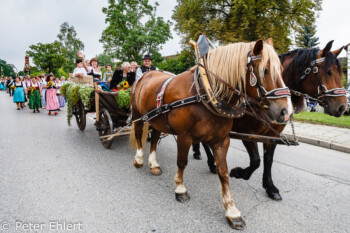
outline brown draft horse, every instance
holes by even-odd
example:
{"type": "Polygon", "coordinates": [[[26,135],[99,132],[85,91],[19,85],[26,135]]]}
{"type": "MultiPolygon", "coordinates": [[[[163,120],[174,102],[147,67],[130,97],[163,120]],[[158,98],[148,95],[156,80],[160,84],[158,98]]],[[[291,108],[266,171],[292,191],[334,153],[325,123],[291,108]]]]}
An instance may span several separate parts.
{"type": "MultiPolygon", "coordinates": [[[[340,62],[337,57],[344,47],[330,53],[333,41],[330,41],[322,51],[315,48],[311,49],[297,49],[279,56],[284,69],[283,74],[284,83],[292,90],[298,91],[315,98],[320,92],[319,79],[326,90],[338,89],[343,87],[341,81],[342,74],[340,62]],[[315,60],[325,58],[323,62],[316,64],[318,68],[318,75],[312,71],[300,81],[298,81],[305,73],[311,62],[315,60]]],[[[263,143],[264,153],[263,187],[271,199],[278,200],[283,200],[278,190],[273,183],[271,169],[273,161],[274,152],[277,145],[273,144],[263,143]]],[[[234,120],[232,130],[239,133],[256,134],[270,136],[277,136],[259,121],[253,117],[246,115],[241,118],[234,120]]],[[[260,159],[257,142],[246,141],[242,141],[248,152],[250,159],[250,166],[244,169],[239,167],[233,168],[230,173],[230,177],[240,178],[248,180],[252,174],[260,165],[260,159]]],[[[344,113],[346,104],[346,97],[341,95],[329,96],[325,95],[320,104],[325,108],[325,112],[333,116],[339,117],[344,113]]],[[[297,96],[292,94],[292,101],[296,112],[300,112],[304,107],[304,96],[297,96]]],[[[210,149],[203,144],[208,157],[208,165],[214,174],[216,170],[210,149]]],[[[286,125],[272,125],[278,132],[282,132],[286,125]]]]}
{"type": "MultiPolygon", "coordinates": [[[[226,156],[230,140],[229,135],[233,123],[232,119],[218,116],[210,111],[200,102],[174,109],[149,121],[152,127],[150,153],[148,161],[152,174],[161,175],[160,167],[156,159],[156,148],[161,132],[177,135],[177,164],[178,168],[175,178],[176,189],[174,194],[179,202],[184,202],[190,199],[183,182],[183,174],[188,161],[188,153],[192,143],[204,142],[213,150],[222,192],[222,202],[226,211],[225,215],[231,227],[238,229],[243,229],[245,225],[240,212],[235,206],[229,186],[229,179],[226,156]]],[[[253,61],[253,69],[261,85],[268,91],[286,87],[281,77],[281,66],[278,56],[271,45],[259,39],[257,42],[232,44],[214,49],[209,52],[208,63],[209,69],[232,86],[245,93],[252,98],[258,99],[257,86],[249,86],[249,73],[247,67],[247,60],[250,50],[254,56],[261,55],[261,59],[253,61]]],[[[132,95],[132,107],[133,133],[129,140],[136,142],[137,151],[134,160],[134,165],[138,168],[143,165],[144,159],[142,138],[146,132],[143,121],[139,120],[145,114],[156,108],[156,101],[157,95],[162,85],[170,76],[158,71],[151,71],[144,74],[139,81],[132,87],[135,89],[132,95]]],[[[168,104],[197,94],[194,85],[194,76],[195,68],[173,77],[164,94],[164,103],[168,104]]],[[[266,111],[273,122],[283,123],[287,121],[292,113],[291,101],[285,98],[265,100],[271,107],[266,111]]],[[[228,89],[210,75],[212,83],[217,84],[212,89],[221,91],[216,92],[216,96],[228,95],[228,89]]],[[[237,99],[231,98],[232,105],[237,104],[237,99]]]]}

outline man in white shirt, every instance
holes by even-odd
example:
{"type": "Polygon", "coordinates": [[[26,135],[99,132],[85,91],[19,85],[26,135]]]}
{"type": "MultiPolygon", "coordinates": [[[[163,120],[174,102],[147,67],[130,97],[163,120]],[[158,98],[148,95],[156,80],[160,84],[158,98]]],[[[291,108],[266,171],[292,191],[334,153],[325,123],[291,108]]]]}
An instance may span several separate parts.
{"type": "Polygon", "coordinates": [[[84,69],[84,65],[82,59],[77,59],[76,62],[76,66],[78,66],[74,69],[73,76],[74,77],[82,77],[87,75],[87,72],[85,68],[84,69]]]}
{"type": "Polygon", "coordinates": [[[136,80],[138,80],[143,74],[144,73],[151,70],[158,70],[158,68],[152,65],[152,59],[150,55],[145,55],[143,59],[143,65],[138,68],[136,72],[136,80]]]}

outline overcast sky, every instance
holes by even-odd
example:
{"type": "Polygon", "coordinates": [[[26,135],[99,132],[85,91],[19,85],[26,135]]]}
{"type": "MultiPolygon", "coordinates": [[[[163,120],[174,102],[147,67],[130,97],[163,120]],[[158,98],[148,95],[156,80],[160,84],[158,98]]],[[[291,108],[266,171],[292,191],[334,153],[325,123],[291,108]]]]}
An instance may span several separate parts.
{"type": "MultiPolygon", "coordinates": [[[[24,66],[24,56],[30,45],[40,43],[50,43],[57,39],[57,35],[59,32],[59,27],[63,22],[67,22],[75,27],[79,38],[84,42],[85,48],[84,52],[88,58],[92,57],[103,52],[102,44],[99,41],[102,32],[106,27],[105,20],[105,16],[102,12],[102,7],[107,6],[108,0],[0,0],[1,4],[0,20],[1,24],[0,29],[0,58],[17,67],[17,69],[22,70],[24,66]]],[[[317,22],[317,35],[320,39],[320,47],[324,47],[329,40],[335,40],[332,48],[338,48],[350,42],[350,30],[347,24],[350,7],[350,0],[324,0],[323,9],[317,22]]],[[[177,0],[158,0],[159,5],[157,14],[167,20],[171,20],[171,16],[177,0]]],[[[174,30],[172,33],[173,39],[169,41],[163,46],[162,55],[171,55],[182,50],[179,44],[180,38],[174,30]]],[[[345,56],[344,51],[340,56],[345,56]]],[[[156,0],[150,0],[152,4],[156,0]]]]}

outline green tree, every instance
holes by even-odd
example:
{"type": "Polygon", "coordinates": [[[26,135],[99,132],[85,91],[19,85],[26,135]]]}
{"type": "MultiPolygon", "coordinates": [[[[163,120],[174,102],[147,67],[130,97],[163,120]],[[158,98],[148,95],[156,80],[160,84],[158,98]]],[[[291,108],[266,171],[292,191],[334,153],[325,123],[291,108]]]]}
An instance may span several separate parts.
{"type": "Polygon", "coordinates": [[[316,47],[319,43],[319,38],[315,36],[316,31],[315,28],[316,27],[306,26],[308,25],[303,25],[302,30],[302,32],[298,33],[298,34],[296,38],[296,45],[300,47],[307,48],[311,48],[316,47]]]}
{"type": "Polygon", "coordinates": [[[100,40],[103,44],[106,53],[114,57],[124,61],[134,61],[141,62],[142,55],[147,54],[158,57],[159,52],[161,49],[163,44],[170,38],[172,38],[170,30],[171,22],[166,20],[166,23],[162,17],[156,17],[156,11],[157,3],[153,6],[148,3],[148,0],[109,0],[109,6],[103,9],[103,13],[107,14],[105,22],[108,26],[103,32],[100,40]]]}
{"type": "Polygon", "coordinates": [[[14,76],[12,77],[16,76],[15,67],[15,66],[11,64],[6,64],[8,63],[4,60],[0,59],[0,71],[2,67],[4,76],[14,76]]]}
{"type": "Polygon", "coordinates": [[[113,67],[113,60],[112,56],[109,55],[104,53],[100,53],[102,54],[96,55],[96,59],[99,61],[99,65],[102,66],[106,66],[107,64],[111,64],[113,67]]]}
{"type": "Polygon", "coordinates": [[[51,73],[49,72],[57,73],[58,69],[62,67],[67,62],[66,55],[66,51],[64,47],[61,42],[57,41],[54,42],[45,44],[39,43],[37,45],[33,45],[29,46],[30,50],[26,53],[30,56],[28,57],[32,57],[34,64],[41,70],[45,71],[45,73],[51,73]]]}
{"type": "Polygon", "coordinates": [[[174,11],[173,18],[176,22],[175,28],[179,33],[184,34],[183,43],[188,42],[190,38],[195,39],[198,37],[198,33],[203,32],[212,40],[223,44],[232,43],[240,41],[254,41],[261,38],[265,39],[272,37],[274,41],[274,45],[277,50],[281,52],[287,51],[292,42],[289,36],[293,31],[300,31],[302,25],[310,25],[314,24],[317,16],[316,12],[320,11],[322,0],[177,0],[177,5],[174,11]]]}
{"type": "Polygon", "coordinates": [[[71,72],[75,67],[75,65],[76,53],[84,49],[84,43],[78,38],[77,37],[77,33],[74,27],[75,26],[69,26],[68,22],[64,22],[60,27],[60,32],[57,36],[59,40],[62,44],[66,51],[66,54],[67,62],[63,67],[66,72],[71,72]]]}
{"type": "Polygon", "coordinates": [[[161,70],[172,72],[172,73],[177,74],[181,73],[187,70],[193,66],[195,65],[195,59],[194,52],[191,50],[184,50],[174,58],[167,59],[160,63],[157,63],[157,67],[161,70]]]}

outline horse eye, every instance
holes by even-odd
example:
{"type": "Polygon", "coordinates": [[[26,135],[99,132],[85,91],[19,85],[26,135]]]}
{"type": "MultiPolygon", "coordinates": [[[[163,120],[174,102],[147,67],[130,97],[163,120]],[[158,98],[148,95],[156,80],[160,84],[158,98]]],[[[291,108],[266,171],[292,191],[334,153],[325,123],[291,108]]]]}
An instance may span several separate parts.
{"type": "Polygon", "coordinates": [[[268,74],[268,70],[266,68],[264,71],[265,76],[266,75],[268,74]]]}
{"type": "Polygon", "coordinates": [[[327,73],[330,77],[332,74],[332,70],[328,70],[327,73]]]}

